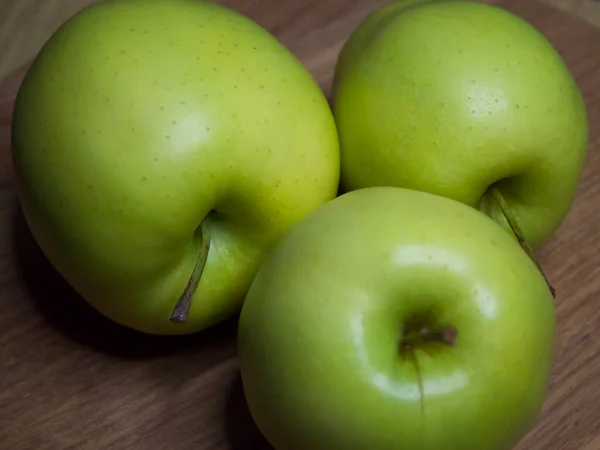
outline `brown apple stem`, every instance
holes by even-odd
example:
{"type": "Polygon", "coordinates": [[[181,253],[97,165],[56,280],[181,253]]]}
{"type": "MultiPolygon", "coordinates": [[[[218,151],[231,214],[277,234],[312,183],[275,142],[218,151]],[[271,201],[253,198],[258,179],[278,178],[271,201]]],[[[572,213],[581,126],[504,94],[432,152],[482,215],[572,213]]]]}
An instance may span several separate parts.
{"type": "Polygon", "coordinates": [[[400,354],[409,359],[414,366],[416,372],[418,387],[420,398],[420,403],[421,413],[424,414],[425,410],[425,396],[421,368],[415,353],[415,348],[427,343],[438,342],[450,346],[454,346],[456,342],[458,332],[456,328],[452,326],[446,326],[441,328],[431,330],[425,327],[417,331],[411,331],[407,333],[402,337],[400,347],[400,354]]]}
{"type": "Polygon", "coordinates": [[[439,329],[430,330],[426,328],[422,328],[417,331],[407,333],[402,339],[402,345],[406,348],[414,348],[426,343],[433,342],[439,342],[450,346],[454,346],[457,340],[458,330],[452,326],[446,326],[439,329]]]}
{"type": "Polygon", "coordinates": [[[536,256],[534,251],[528,243],[523,233],[503,196],[498,188],[492,188],[492,195],[502,213],[512,230],[512,231],[520,245],[535,264],[542,275],[553,297],[556,298],[556,292],[543,270],[536,256]]]}
{"type": "Polygon", "coordinates": [[[425,398],[424,389],[421,371],[420,365],[414,351],[411,347],[407,347],[408,353],[408,357],[414,366],[417,378],[418,389],[419,393],[419,399],[421,414],[425,414],[425,398]]]}
{"type": "Polygon", "coordinates": [[[197,289],[207,261],[210,248],[210,240],[207,232],[201,229],[201,247],[196,262],[189,280],[182,294],[179,298],[170,319],[174,323],[185,323],[187,320],[192,301],[197,289]]]}

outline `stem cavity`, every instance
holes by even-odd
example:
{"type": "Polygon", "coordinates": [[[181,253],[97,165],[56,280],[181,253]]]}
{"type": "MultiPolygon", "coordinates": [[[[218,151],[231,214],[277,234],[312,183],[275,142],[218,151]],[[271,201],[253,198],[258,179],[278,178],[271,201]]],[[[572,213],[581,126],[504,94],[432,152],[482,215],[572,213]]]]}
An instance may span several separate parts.
{"type": "Polygon", "coordinates": [[[438,342],[450,346],[454,346],[456,343],[458,331],[454,326],[446,326],[439,329],[431,330],[424,327],[417,331],[407,333],[402,339],[402,344],[405,348],[410,349],[420,346],[427,343],[438,342]]]}
{"type": "Polygon", "coordinates": [[[532,248],[528,243],[511,210],[498,188],[493,188],[491,192],[494,199],[502,213],[512,230],[520,245],[535,264],[542,275],[554,299],[556,296],[556,292],[543,270],[532,248]]]}
{"type": "Polygon", "coordinates": [[[170,319],[174,323],[180,324],[186,322],[188,317],[192,301],[197,289],[207,261],[210,248],[210,240],[208,234],[205,230],[200,229],[201,237],[201,247],[193,270],[189,280],[182,294],[179,298],[170,319]]]}

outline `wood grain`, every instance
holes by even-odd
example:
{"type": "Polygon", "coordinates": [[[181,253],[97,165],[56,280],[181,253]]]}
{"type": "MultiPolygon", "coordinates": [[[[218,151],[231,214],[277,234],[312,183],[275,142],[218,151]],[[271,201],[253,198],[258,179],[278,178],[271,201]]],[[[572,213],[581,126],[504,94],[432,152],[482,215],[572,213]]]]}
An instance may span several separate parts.
{"type": "MultiPolygon", "coordinates": [[[[235,349],[235,318],[198,335],[171,339],[143,336],[117,326],[99,316],[81,300],[48,263],[27,230],[18,208],[9,161],[10,125],[13,100],[33,48],[41,45],[38,38],[21,48],[22,38],[9,37],[24,31],[13,29],[0,32],[0,61],[11,60],[0,70],[0,450],[126,449],[130,450],[269,449],[249,417],[240,384],[235,349]],[[28,58],[17,57],[22,51],[28,58]]],[[[544,248],[540,259],[557,290],[558,334],[552,385],[543,411],[535,428],[518,446],[519,450],[600,450],[600,162],[600,30],[561,11],[530,1],[506,1],[498,2],[533,23],[546,34],[566,60],[584,93],[591,126],[590,148],[581,187],[572,210],[552,240],[544,248]]],[[[281,2],[274,0],[243,0],[224,2],[250,16],[271,31],[303,61],[327,93],[330,87],[335,57],[346,37],[366,14],[386,2],[382,0],[304,0],[281,2]]],[[[60,3],[72,12],[85,4],[87,0],[23,1],[17,16],[38,19],[60,3]]],[[[6,0],[0,4],[0,18],[8,12],[6,0]]],[[[45,36],[58,22],[50,21],[45,36]]]]}
{"type": "Polygon", "coordinates": [[[600,27],[600,1],[596,0],[543,0],[544,3],[558,8],[576,16],[590,23],[600,27]]]}

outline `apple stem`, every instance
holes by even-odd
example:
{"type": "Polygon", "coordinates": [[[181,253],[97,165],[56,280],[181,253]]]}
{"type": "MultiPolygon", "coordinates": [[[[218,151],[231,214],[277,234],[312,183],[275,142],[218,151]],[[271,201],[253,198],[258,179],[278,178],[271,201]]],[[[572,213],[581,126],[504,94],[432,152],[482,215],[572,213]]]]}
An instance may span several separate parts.
{"type": "Polygon", "coordinates": [[[185,323],[187,320],[192,301],[195,294],[204,270],[207,261],[210,248],[210,240],[206,232],[200,229],[201,237],[201,247],[196,262],[189,280],[182,294],[179,298],[170,319],[174,323],[185,323]]]}
{"type": "Polygon", "coordinates": [[[556,296],[556,292],[543,270],[532,248],[527,242],[523,233],[502,194],[498,188],[492,188],[492,195],[502,213],[512,230],[512,231],[520,245],[535,264],[542,275],[554,299],[556,296]]]}
{"type": "Polygon", "coordinates": [[[417,381],[419,393],[419,398],[421,413],[424,414],[425,410],[425,402],[424,389],[422,377],[421,373],[421,369],[416,356],[412,348],[411,347],[407,347],[409,357],[414,366],[416,373],[417,377],[417,381]]]}
{"type": "Polygon", "coordinates": [[[430,330],[424,327],[419,330],[406,333],[401,340],[401,354],[409,358],[415,368],[420,398],[421,413],[424,414],[425,405],[424,402],[425,397],[421,369],[415,352],[415,348],[426,343],[437,342],[451,346],[455,346],[458,332],[456,328],[452,326],[446,326],[439,329],[430,330]]]}
{"type": "Polygon", "coordinates": [[[439,342],[453,347],[456,343],[458,331],[454,326],[446,326],[437,330],[430,330],[426,328],[423,328],[417,331],[408,333],[402,338],[402,345],[406,348],[412,348],[430,342],[439,342]]]}

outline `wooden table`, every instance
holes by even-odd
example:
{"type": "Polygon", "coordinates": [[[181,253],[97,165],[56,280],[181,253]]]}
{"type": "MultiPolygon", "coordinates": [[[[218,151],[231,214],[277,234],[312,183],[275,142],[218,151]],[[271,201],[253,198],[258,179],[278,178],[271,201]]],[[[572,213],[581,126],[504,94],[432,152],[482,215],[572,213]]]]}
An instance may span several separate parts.
{"type": "MultiPolygon", "coordinates": [[[[253,424],[244,402],[237,366],[235,346],[235,319],[195,336],[170,339],[141,336],[110,323],[91,310],[53,270],[27,231],[14,193],[9,158],[9,132],[13,100],[25,66],[0,80],[0,450],[128,449],[126,450],[269,449],[253,424]]],[[[600,450],[600,125],[600,28],[533,1],[516,0],[498,2],[538,26],[561,52],[578,81],[587,101],[591,131],[590,148],[581,188],[571,212],[553,239],[542,249],[541,261],[558,291],[558,336],[552,386],[537,426],[520,444],[519,450],[600,450]]],[[[325,0],[317,1],[239,0],[226,3],[249,15],[278,36],[308,67],[325,91],[329,90],[335,57],[346,37],[366,14],[386,1],[382,0],[325,0]]]]}

